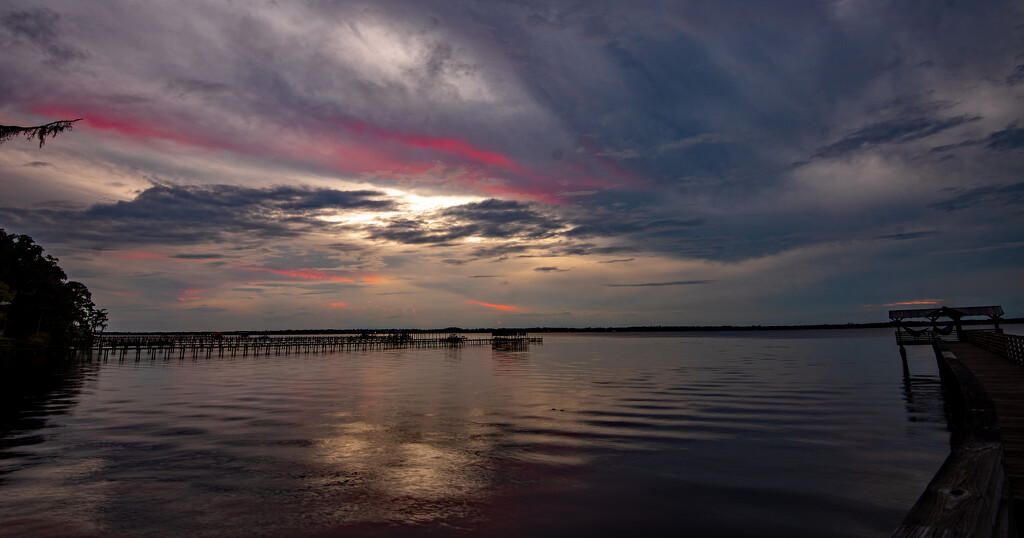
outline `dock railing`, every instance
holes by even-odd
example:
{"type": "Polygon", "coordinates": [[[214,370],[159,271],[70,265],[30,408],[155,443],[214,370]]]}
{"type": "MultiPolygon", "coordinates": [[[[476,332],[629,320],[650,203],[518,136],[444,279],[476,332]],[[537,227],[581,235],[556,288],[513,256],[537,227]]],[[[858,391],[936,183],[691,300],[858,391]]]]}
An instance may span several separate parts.
{"type": "Polygon", "coordinates": [[[924,329],[917,331],[908,330],[907,328],[897,329],[895,334],[898,345],[931,345],[934,340],[938,339],[942,341],[955,341],[957,337],[955,333],[944,333],[929,329],[924,329]]]}
{"type": "Polygon", "coordinates": [[[1024,366],[1024,337],[1013,335],[1008,335],[991,330],[972,330],[970,331],[964,331],[963,340],[978,347],[1002,356],[1016,364],[1024,366]]]}

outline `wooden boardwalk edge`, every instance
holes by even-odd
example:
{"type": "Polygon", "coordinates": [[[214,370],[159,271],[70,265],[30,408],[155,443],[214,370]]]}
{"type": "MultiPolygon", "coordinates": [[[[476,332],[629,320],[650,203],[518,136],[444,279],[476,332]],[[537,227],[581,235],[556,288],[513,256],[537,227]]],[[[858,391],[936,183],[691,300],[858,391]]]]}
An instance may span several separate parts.
{"type": "Polygon", "coordinates": [[[1008,536],[1005,529],[1009,520],[1009,493],[1003,468],[1003,455],[1000,443],[986,443],[954,448],[924,492],[892,536],[897,537],[925,537],[1008,536]]]}
{"type": "Polygon", "coordinates": [[[935,352],[946,394],[952,411],[951,453],[899,527],[892,533],[892,537],[1008,537],[1017,536],[1011,491],[1005,468],[1005,457],[995,405],[979,379],[951,352],[936,346],[935,352]]]}

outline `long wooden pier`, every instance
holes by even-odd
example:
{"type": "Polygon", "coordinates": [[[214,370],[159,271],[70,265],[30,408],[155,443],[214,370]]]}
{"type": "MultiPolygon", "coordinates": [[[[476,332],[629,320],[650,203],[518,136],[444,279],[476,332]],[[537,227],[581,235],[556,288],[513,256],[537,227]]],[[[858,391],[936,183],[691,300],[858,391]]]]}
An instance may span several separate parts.
{"type": "Polygon", "coordinates": [[[530,344],[543,344],[542,338],[529,336],[524,333],[494,333],[488,338],[470,338],[460,333],[432,334],[425,336],[413,336],[407,333],[365,334],[355,335],[256,336],[207,334],[126,335],[105,336],[95,339],[88,347],[81,350],[84,357],[107,360],[113,358],[120,360],[150,358],[188,358],[237,357],[340,352],[344,351],[419,348],[448,348],[472,345],[489,345],[496,349],[527,349],[530,344]]]}
{"type": "Polygon", "coordinates": [[[947,405],[951,412],[950,424],[952,431],[950,455],[893,536],[906,537],[1005,537],[1020,536],[1024,522],[1024,337],[1002,334],[996,331],[960,331],[960,342],[946,342],[934,337],[933,346],[942,376],[947,405]]]}

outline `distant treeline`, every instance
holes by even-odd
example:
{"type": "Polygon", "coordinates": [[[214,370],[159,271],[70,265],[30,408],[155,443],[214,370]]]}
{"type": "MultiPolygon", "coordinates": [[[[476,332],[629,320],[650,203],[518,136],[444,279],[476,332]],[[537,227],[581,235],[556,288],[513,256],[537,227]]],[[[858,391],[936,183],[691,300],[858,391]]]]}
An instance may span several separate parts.
{"type": "MultiPolygon", "coordinates": [[[[889,322],[803,325],[745,325],[683,326],[639,326],[617,327],[570,327],[482,328],[471,329],[456,327],[429,329],[297,329],[250,331],[148,331],[143,334],[194,334],[199,335],[220,334],[234,336],[341,334],[407,333],[411,335],[422,334],[453,333],[489,333],[497,331],[512,331],[534,333],[625,332],[713,332],[738,331],[818,330],[849,329],[896,328],[895,322],[889,322]]],[[[930,321],[905,321],[902,326],[919,327],[933,326],[930,321]]],[[[962,325],[991,325],[990,320],[962,320],[962,325]]],[[[1000,324],[1017,324],[1024,323],[1024,318],[1009,318],[1001,321],[1000,324]]],[[[108,332],[107,335],[132,334],[139,334],[139,332],[108,332]]],[[[949,325],[948,321],[940,320],[936,325],[949,325]]]]}

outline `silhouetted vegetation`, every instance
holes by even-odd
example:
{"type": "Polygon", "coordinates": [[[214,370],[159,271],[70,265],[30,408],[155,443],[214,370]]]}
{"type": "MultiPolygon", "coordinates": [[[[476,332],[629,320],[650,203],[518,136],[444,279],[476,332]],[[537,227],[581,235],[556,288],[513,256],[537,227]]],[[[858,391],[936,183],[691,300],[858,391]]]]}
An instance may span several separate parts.
{"type": "Polygon", "coordinates": [[[106,327],[107,317],[105,310],[95,308],[89,289],[80,282],[68,280],[66,274],[58,265],[58,259],[44,254],[44,250],[27,235],[8,234],[0,227],[0,327],[5,337],[37,343],[62,345],[106,327]]]}
{"type": "Polygon", "coordinates": [[[25,136],[28,140],[38,139],[40,149],[44,144],[47,136],[53,138],[56,134],[71,130],[74,123],[81,120],[82,118],[71,120],[61,120],[37,126],[29,127],[12,126],[0,125],[0,144],[8,140],[18,136],[25,136]]]}

